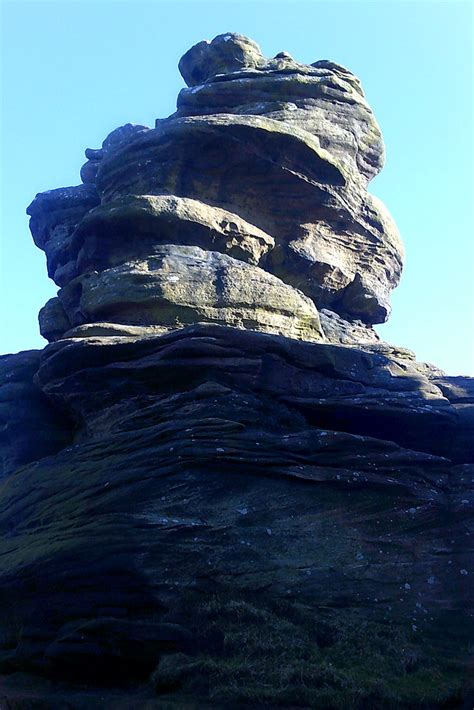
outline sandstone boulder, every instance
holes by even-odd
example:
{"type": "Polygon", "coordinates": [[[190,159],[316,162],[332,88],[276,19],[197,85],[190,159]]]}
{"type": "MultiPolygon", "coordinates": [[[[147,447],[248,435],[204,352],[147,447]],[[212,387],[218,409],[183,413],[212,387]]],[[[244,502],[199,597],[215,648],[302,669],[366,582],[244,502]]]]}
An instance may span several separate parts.
{"type": "MultiPolygon", "coordinates": [[[[403,262],[403,249],[396,226],[382,203],[367,192],[367,182],[383,165],[383,144],[377,123],[365,99],[359,80],[343,66],[323,60],[304,66],[285,52],[267,60],[252,40],[230,32],[194,46],[183,58],[179,66],[189,86],[178,97],[178,112],[166,119],[158,119],[153,130],[141,125],[125,124],[108,135],[100,149],[86,149],[87,162],[80,172],[85,185],[38,195],[29,209],[35,242],[47,252],[48,272],[62,288],[79,276],[151,257],[162,244],[178,244],[219,251],[261,267],[302,292],[320,309],[324,308],[349,324],[347,332],[357,333],[357,322],[369,327],[388,319],[390,291],[398,284],[403,262]]],[[[43,321],[44,332],[55,333],[43,321]]]]}
{"type": "Polygon", "coordinates": [[[195,45],[184,54],[179,63],[179,69],[188,86],[198,85],[206,81],[211,77],[246,68],[254,68],[265,61],[260,49],[256,42],[242,35],[235,33],[227,33],[215,37],[212,41],[204,40],[195,45]]]}

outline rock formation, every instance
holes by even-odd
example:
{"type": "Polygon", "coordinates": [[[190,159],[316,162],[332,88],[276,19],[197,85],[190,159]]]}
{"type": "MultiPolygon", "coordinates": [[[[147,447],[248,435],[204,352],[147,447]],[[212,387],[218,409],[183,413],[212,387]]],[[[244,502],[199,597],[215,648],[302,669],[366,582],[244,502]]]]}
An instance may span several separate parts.
{"type": "Polygon", "coordinates": [[[397,228],[383,204],[368,193],[367,182],[383,168],[384,148],[380,130],[355,75],[329,60],[302,65],[285,52],[267,60],[252,39],[228,33],[190,48],[178,65],[188,87],[180,91],[176,113],[150,128],[128,124],[113,131],[98,149],[87,149],[80,185],[39,193],[28,209],[33,240],[46,253],[48,273],[60,289],[39,313],[40,330],[50,343],[42,352],[30,351],[0,358],[1,478],[0,699],[6,707],[193,707],[455,708],[469,702],[468,654],[472,617],[472,548],[474,380],[447,376],[437,368],[418,362],[410,351],[381,342],[372,326],[389,318],[389,293],[399,282],[404,254],[397,228]]]}

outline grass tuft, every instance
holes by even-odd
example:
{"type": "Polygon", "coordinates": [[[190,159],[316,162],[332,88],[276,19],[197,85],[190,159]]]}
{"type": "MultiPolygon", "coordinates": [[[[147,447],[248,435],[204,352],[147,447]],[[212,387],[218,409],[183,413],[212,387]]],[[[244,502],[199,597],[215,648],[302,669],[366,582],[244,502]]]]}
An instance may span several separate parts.
{"type": "Polygon", "coordinates": [[[177,692],[214,703],[258,707],[316,708],[331,710],[388,710],[460,707],[466,668],[453,654],[450,658],[440,657],[427,639],[418,638],[398,625],[367,620],[367,610],[319,610],[290,602],[280,602],[216,595],[207,600],[189,604],[196,633],[203,643],[195,656],[179,654],[163,657],[151,679],[158,694],[177,692]]]}

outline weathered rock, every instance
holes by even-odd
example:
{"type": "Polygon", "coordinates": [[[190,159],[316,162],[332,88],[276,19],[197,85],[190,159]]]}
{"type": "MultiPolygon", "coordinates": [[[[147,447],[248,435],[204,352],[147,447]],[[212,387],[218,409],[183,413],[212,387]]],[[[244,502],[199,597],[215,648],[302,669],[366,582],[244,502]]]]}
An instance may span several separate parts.
{"type": "Polygon", "coordinates": [[[115,129],[104,139],[100,153],[94,151],[94,156],[96,160],[100,155],[102,158],[106,155],[114,151],[122,145],[131,141],[139,134],[150,129],[146,125],[128,123],[115,129]]]}
{"type": "MultiPolygon", "coordinates": [[[[136,260],[99,272],[92,272],[77,278],[59,292],[59,300],[72,327],[97,321],[104,321],[132,326],[151,325],[177,327],[199,321],[216,322],[263,332],[270,332],[308,340],[324,340],[317,311],[312,301],[277,278],[259,268],[217,252],[205,251],[197,247],[165,245],[156,247],[153,255],[142,261],[136,260]]],[[[53,330],[40,325],[44,334],[53,330]]]]}
{"type": "Polygon", "coordinates": [[[253,391],[265,398],[270,397],[282,407],[289,407],[296,418],[302,417],[316,427],[393,441],[399,445],[443,456],[448,455],[458,416],[440,389],[407,360],[397,361],[380,353],[364,352],[356,348],[314,343],[305,343],[279,337],[203,324],[172,332],[167,335],[138,340],[140,333],[126,337],[61,340],[47,348],[38,376],[39,385],[49,397],[66,398],[77,422],[82,421],[90,436],[103,429],[96,417],[115,429],[116,419],[129,415],[130,387],[137,387],[132,406],[143,407],[142,397],[152,396],[151,381],[154,393],[164,386],[162,394],[169,396],[169,382],[173,382],[173,395],[197,388],[206,378],[202,368],[208,368],[210,379],[221,386],[253,391]],[[148,379],[142,382],[141,365],[137,367],[137,361],[147,367],[148,379]]]}
{"type": "Polygon", "coordinates": [[[190,88],[181,90],[178,100],[178,116],[226,113],[265,115],[316,135],[324,146],[353,172],[368,180],[379,172],[384,163],[384,147],[379,127],[365,99],[359,80],[346,68],[332,62],[320,61],[308,66],[297,62],[287,53],[281,53],[273,59],[265,59],[256,44],[241,35],[228,34],[218,36],[211,42],[201,42],[186,53],[179,64],[181,74],[190,88]]]}
{"type": "Polygon", "coordinates": [[[129,123],[114,130],[104,139],[101,149],[86,149],[85,155],[88,160],[82,167],[80,172],[80,176],[83,183],[88,183],[95,184],[100,161],[109,153],[115,150],[125,143],[129,142],[139,133],[149,128],[145,126],[129,123]]]}
{"type": "Polygon", "coordinates": [[[96,183],[105,201],[130,193],[152,194],[166,192],[221,205],[273,236],[277,245],[263,266],[313,298],[317,306],[327,306],[369,323],[382,322],[389,316],[388,294],[400,277],[403,253],[397,229],[382,203],[353,183],[345,190],[346,179],[340,167],[308,132],[286,127],[284,123],[257,116],[216,115],[160,121],[156,129],[148,131],[102,162],[96,183]]]}
{"type": "Polygon", "coordinates": [[[167,244],[176,244],[197,246],[214,251],[219,251],[253,264],[258,264],[261,259],[274,245],[274,239],[263,231],[246,222],[237,215],[220,208],[205,204],[198,200],[167,195],[128,195],[92,210],[85,216],[74,235],[74,248],[77,255],[77,274],[100,270],[123,263],[133,258],[142,258],[152,255],[156,246],[167,244]]]}
{"type": "Polygon", "coordinates": [[[474,378],[464,377],[448,377],[441,373],[433,372],[430,380],[440,389],[456,410],[458,417],[457,425],[453,436],[449,454],[454,462],[474,461],[474,378]]]}
{"type": "Polygon", "coordinates": [[[257,43],[245,36],[235,33],[227,33],[215,37],[211,42],[204,40],[195,45],[183,55],[179,63],[179,69],[188,86],[193,86],[203,83],[213,76],[220,75],[245,68],[253,68],[263,64],[265,60],[257,43]]]}
{"type": "Polygon", "coordinates": [[[81,220],[88,211],[101,202],[94,185],[80,185],[75,187],[61,188],[37,194],[27,211],[30,216],[30,229],[36,245],[45,251],[47,257],[48,275],[59,285],[63,285],[76,275],[74,263],[75,259],[70,247],[71,236],[81,220]]]}
{"type": "MultiPolygon", "coordinates": [[[[135,326],[105,322],[94,322],[85,324],[72,328],[63,334],[63,339],[74,338],[83,338],[109,336],[116,337],[125,336],[137,339],[151,337],[164,334],[176,329],[172,327],[150,325],[142,326],[135,326]]],[[[55,337],[53,340],[59,339],[55,337]]]]}
{"type": "Polygon", "coordinates": [[[318,308],[327,308],[346,321],[368,325],[385,321],[390,313],[389,294],[399,281],[404,253],[395,224],[382,203],[366,192],[366,181],[383,166],[383,145],[380,132],[356,77],[340,65],[325,61],[303,66],[285,52],[266,60],[253,40],[231,33],[197,44],[183,58],[179,66],[191,88],[181,91],[176,115],[156,122],[156,128],[127,124],[113,131],[98,150],[86,149],[87,162],[80,171],[84,184],[65,199],[63,193],[39,195],[29,209],[36,243],[47,252],[49,273],[61,287],[80,275],[153,255],[156,244],[174,243],[220,251],[260,266],[310,297],[318,308]],[[82,197],[81,210],[70,214],[70,201],[82,197]],[[96,184],[102,205],[97,206],[96,184]]]}
{"type": "Polygon", "coordinates": [[[180,93],[177,113],[151,129],[128,124],[110,133],[99,150],[87,149],[82,186],[39,194],[28,209],[35,243],[47,253],[48,270],[62,289],[40,312],[40,330],[51,343],[42,353],[28,352],[0,358],[0,449],[3,466],[0,499],[0,701],[2,707],[142,708],[291,707],[428,709],[469,706],[471,689],[465,681],[472,613],[474,477],[474,388],[470,378],[451,378],[432,365],[417,362],[412,351],[381,342],[371,326],[388,318],[390,292],[399,280],[404,252],[396,227],[382,203],[368,194],[366,184],[383,164],[383,142],[358,80],[346,68],[325,60],[302,66],[284,51],[267,60],[253,41],[234,33],[196,44],[179,64],[189,88],[180,93]]]}
{"type": "Polygon", "coordinates": [[[57,296],[49,299],[40,311],[38,315],[39,326],[41,335],[50,342],[58,339],[72,328],[72,324],[65,310],[61,301],[57,296]]]}
{"type": "Polygon", "coordinates": [[[318,219],[314,212],[303,225],[294,229],[294,238],[290,238],[284,247],[269,254],[267,268],[284,280],[300,289],[314,300],[319,307],[327,307],[339,313],[344,318],[363,322],[368,325],[385,321],[390,314],[389,296],[391,288],[398,283],[402,268],[403,250],[397,229],[382,203],[367,193],[358,210],[345,220],[337,220],[341,213],[328,214],[318,219]]]}
{"type": "Polygon", "coordinates": [[[246,212],[268,215],[270,208],[265,204],[258,206],[259,193],[252,195],[252,188],[264,196],[271,182],[278,176],[290,185],[297,184],[303,189],[306,182],[322,188],[328,185],[326,201],[332,197],[328,186],[344,185],[346,181],[343,170],[327,151],[321,148],[318,140],[305,131],[290,129],[283,123],[259,116],[220,114],[210,116],[157,120],[157,127],[141,134],[131,142],[110,154],[102,161],[98,176],[98,189],[103,199],[107,201],[119,194],[161,194],[165,187],[170,193],[197,198],[206,201],[235,205],[243,217],[246,212]],[[234,194],[238,187],[248,200],[236,201],[234,194]],[[246,166],[254,168],[255,174],[242,172],[246,166]],[[229,195],[222,189],[233,186],[229,195]],[[240,164],[240,174],[236,171],[240,164]]]}
{"type": "MultiPolygon", "coordinates": [[[[175,687],[162,688],[165,663],[153,678],[158,692],[180,693],[180,686],[203,704],[208,697],[244,702],[227,675],[230,663],[249,684],[241,651],[265,657],[265,669],[255,664],[248,704],[288,659],[278,648],[291,649],[293,667],[306,678],[302,708],[321,702],[320,680],[309,675],[305,664],[333,663],[345,685],[345,698],[357,692],[362,708],[371,692],[362,677],[347,649],[363,644],[365,676],[377,678],[381,702],[389,701],[392,684],[398,683],[402,707],[418,702],[419,684],[428,673],[424,696],[445,701],[462,692],[464,651],[470,624],[472,557],[466,533],[472,534],[472,465],[454,466],[446,459],[426,452],[436,447],[453,413],[437,387],[415,370],[399,368],[385,355],[340,346],[306,343],[275,336],[208,325],[186,328],[156,338],[83,338],[59,341],[46,349],[36,381],[53,403],[66,402],[77,423],[73,447],[17,472],[3,484],[0,514],[2,568],[0,576],[0,622],[5,629],[0,664],[5,672],[31,671],[91,685],[132,683],[144,679],[164,652],[194,652],[175,687]],[[317,406],[337,396],[354,407],[346,427],[364,427],[358,435],[334,427],[333,411],[317,406]],[[392,413],[391,439],[417,436],[418,452],[375,436],[384,407],[392,413]],[[170,640],[168,623],[184,629],[170,640]],[[443,650],[449,649],[450,671],[443,659],[443,650]],[[381,651],[388,665],[378,666],[381,651]],[[368,405],[371,416],[359,417],[368,405]]],[[[327,682],[324,697],[339,698],[335,678],[327,682]]],[[[289,702],[302,692],[301,680],[291,679],[289,702]]],[[[284,702],[277,682],[272,696],[284,702]]]]}
{"type": "Polygon", "coordinates": [[[66,411],[61,407],[54,407],[50,401],[36,385],[33,380],[39,365],[40,352],[32,350],[13,355],[0,356],[0,481],[21,466],[55,453],[66,446],[70,441],[72,424],[66,411]]]}
{"type": "Polygon", "coordinates": [[[379,341],[379,337],[375,330],[361,321],[347,321],[334,312],[323,308],[319,313],[321,325],[327,339],[330,343],[343,344],[356,344],[360,345],[367,342],[376,343],[379,341]]]}

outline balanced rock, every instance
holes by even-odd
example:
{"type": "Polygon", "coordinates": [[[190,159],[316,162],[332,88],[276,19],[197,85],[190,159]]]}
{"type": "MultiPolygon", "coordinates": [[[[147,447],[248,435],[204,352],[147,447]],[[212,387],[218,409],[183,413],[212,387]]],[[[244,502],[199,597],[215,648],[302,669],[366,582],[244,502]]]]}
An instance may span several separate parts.
{"type": "MultiPolygon", "coordinates": [[[[150,257],[165,244],[187,245],[220,252],[258,266],[309,297],[316,307],[334,313],[326,338],[336,342],[357,330],[357,323],[365,324],[369,341],[376,337],[369,327],[388,319],[390,292],[399,282],[404,254],[396,226],[382,203],[367,192],[367,182],[383,165],[383,144],[376,121],[364,97],[359,81],[346,69],[327,60],[304,66],[284,52],[267,60],[253,41],[231,33],[194,46],[183,58],[179,66],[190,87],[179,94],[178,111],[167,119],[158,119],[154,129],[128,124],[110,133],[99,150],[86,149],[87,163],[81,171],[85,186],[38,195],[30,207],[31,227],[36,243],[47,252],[49,274],[63,288],[80,276],[150,257]],[[344,336],[334,331],[334,323],[340,323],[344,336]],[[65,196],[75,204],[65,204],[65,196]]],[[[61,316],[56,325],[51,323],[43,331],[53,338],[65,332],[61,316]]],[[[117,312],[113,322],[132,327],[126,312],[117,312]]]]}

